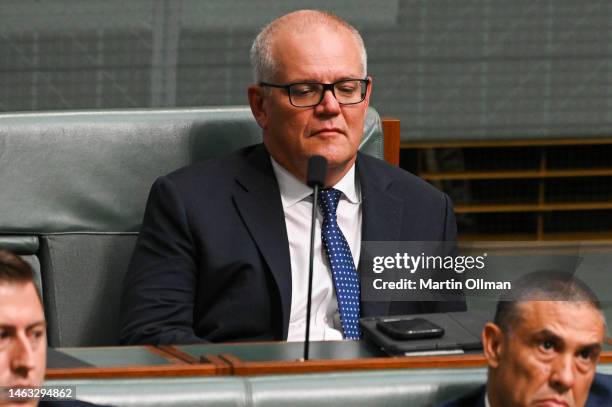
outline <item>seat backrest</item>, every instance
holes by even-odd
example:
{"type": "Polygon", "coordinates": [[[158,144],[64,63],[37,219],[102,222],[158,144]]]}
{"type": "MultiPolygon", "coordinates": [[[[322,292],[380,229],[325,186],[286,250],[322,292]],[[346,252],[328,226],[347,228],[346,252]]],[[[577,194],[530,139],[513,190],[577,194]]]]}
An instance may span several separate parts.
{"type": "MultiPolygon", "coordinates": [[[[9,114],[0,115],[0,247],[8,247],[29,258],[35,266],[40,262],[44,303],[48,324],[50,346],[110,345],[117,343],[119,302],[122,281],[140,225],[149,188],[157,177],[196,161],[227,154],[239,148],[261,142],[261,132],[248,107],[222,107],[224,108],[121,110],[9,114]]],[[[361,150],[382,159],[384,150],[381,120],[375,110],[370,108],[367,115],[361,150]]]]}
{"type": "MultiPolygon", "coordinates": [[[[439,368],[435,369],[413,369],[366,371],[242,377],[199,377],[169,378],[62,380],[47,381],[44,385],[61,387],[76,386],[78,397],[93,403],[123,407],[199,406],[266,407],[331,407],[340,406],[363,407],[385,406],[390,407],[431,407],[455,399],[484,385],[487,375],[486,368],[439,368]]],[[[612,365],[600,364],[597,369],[599,373],[612,374],[612,365]]]]}
{"type": "Polygon", "coordinates": [[[412,369],[330,373],[314,374],[237,377],[162,378],[110,380],[55,380],[44,383],[50,386],[76,386],[78,397],[93,403],[126,407],[192,406],[281,407],[287,406],[304,407],[324,407],[343,406],[366,407],[381,406],[396,407],[423,407],[436,406],[445,401],[453,399],[482,385],[486,380],[486,372],[484,368],[470,369],[412,369]]]}

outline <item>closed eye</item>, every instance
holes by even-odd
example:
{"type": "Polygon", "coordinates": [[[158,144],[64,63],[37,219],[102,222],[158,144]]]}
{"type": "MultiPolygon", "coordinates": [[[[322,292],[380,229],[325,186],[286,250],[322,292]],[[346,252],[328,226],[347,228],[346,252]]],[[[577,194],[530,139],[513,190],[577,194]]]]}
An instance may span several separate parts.
{"type": "Polygon", "coordinates": [[[298,85],[294,85],[291,87],[291,91],[292,95],[299,96],[307,96],[318,92],[318,87],[315,85],[304,84],[300,84],[298,85]]]}

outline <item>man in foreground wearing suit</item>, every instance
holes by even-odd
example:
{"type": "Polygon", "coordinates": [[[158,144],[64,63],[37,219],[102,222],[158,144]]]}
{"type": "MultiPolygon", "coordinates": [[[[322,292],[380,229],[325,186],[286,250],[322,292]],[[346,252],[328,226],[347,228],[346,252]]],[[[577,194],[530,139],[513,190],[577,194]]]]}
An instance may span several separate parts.
{"type": "Polygon", "coordinates": [[[461,398],[443,405],[442,407],[509,407],[550,406],[583,407],[610,406],[612,402],[612,376],[594,373],[606,331],[606,321],[599,302],[594,294],[583,282],[567,273],[555,272],[537,272],[528,274],[516,281],[509,296],[502,297],[498,303],[494,323],[485,324],[482,334],[484,353],[489,366],[487,384],[476,391],[461,398]]]}
{"type": "Polygon", "coordinates": [[[255,340],[300,340],[304,339],[312,190],[305,184],[308,158],[316,154],[327,159],[327,175],[316,229],[311,339],[359,339],[359,316],[464,310],[464,302],[360,302],[356,266],[362,241],[454,241],[457,229],[449,198],[409,173],[358,152],[372,88],[363,41],[355,29],[337,16],[317,11],[302,10],[280,17],[265,27],[255,40],[250,53],[256,83],[247,89],[251,110],[263,133],[263,144],[245,148],[230,156],[195,164],[158,179],[152,187],[139,237],[124,283],[121,340],[127,344],[160,344],[255,340]],[[327,254],[338,245],[342,261],[327,254]],[[338,300],[336,284],[347,284],[341,291],[338,300]]]}
{"type": "Polygon", "coordinates": [[[83,401],[71,399],[67,400],[28,398],[29,394],[42,386],[46,369],[47,340],[46,325],[41,298],[33,280],[33,272],[29,265],[17,256],[0,248],[0,406],[21,407],[85,407],[94,405],[83,401]]]}

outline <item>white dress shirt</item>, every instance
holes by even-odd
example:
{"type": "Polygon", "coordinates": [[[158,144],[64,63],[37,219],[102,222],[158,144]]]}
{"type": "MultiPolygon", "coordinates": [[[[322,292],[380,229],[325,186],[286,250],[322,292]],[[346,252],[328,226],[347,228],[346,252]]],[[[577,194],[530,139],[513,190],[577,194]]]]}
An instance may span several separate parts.
{"type": "MultiPolygon", "coordinates": [[[[312,205],[312,189],[303,183],[271,158],[272,165],[278,182],[282,201],[289,244],[291,267],[292,286],[291,307],[287,341],[304,341],[305,333],[308,284],[308,275],[312,205]]],[[[321,240],[321,226],[323,218],[319,208],[317,210],[315,233],[310,336],[311,340],[339,340],[343,339],[338,310],[338,306],[329,262],[321,240]]],[[[349,245],[356,266],[360,256],[362,216],[361,211],[361,195],[354,164],[347,173],[334,187],[342,192],[337,211],[338,224],[349,245]]]]}

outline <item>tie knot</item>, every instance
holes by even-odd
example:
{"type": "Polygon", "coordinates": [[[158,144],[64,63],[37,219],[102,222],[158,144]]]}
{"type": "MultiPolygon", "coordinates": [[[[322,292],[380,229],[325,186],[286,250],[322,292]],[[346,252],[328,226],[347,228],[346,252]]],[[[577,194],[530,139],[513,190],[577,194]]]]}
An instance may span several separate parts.
{"type": "Polygon", "coordinates": [[[335,215],[337,208],[342,192],[333,188],[328,188],[320,191],[319,194],[319,205],[321,209],[324,216],[326,217],[331,214],[335,215]]]}

